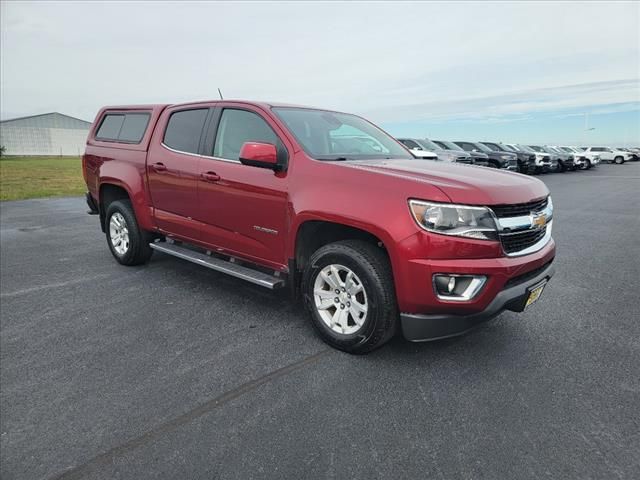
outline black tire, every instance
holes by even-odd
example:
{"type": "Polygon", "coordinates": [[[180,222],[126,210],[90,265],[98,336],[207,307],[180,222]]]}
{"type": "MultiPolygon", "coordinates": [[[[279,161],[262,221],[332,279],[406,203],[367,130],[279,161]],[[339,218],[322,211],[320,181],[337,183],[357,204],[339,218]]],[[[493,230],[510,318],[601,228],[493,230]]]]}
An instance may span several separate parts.
{"type": "Polygon", "coordinates": [[[354,354],[362,354],[367,353],[381,346],[392,338],[398,329],[399,318],[392,272],[388,257],[380,247],[360,240],[345,240],[323,246],[311,256],[303,274],[302,291],[305,306],[309,312],[315,328],[324,341],[335,348],[354,354]],[[335,332],[323,321],[315,306],[314,293],[315,282],[322,269],[333,264],[345,266],[353,272],[360,280],[367,297],[368,308],[362,326],[354,333],[349,335],[335,332]]]}
{"type": "Polygon", "coordinates": [[[564,173],[567,169],[567,168],[563,162],[559,160],[558,161],[557,172],[559,172],[564,173]]]}
{"type": "Polygon", "coordinates": [[[624,163],[625,161],[623,157],[621,156],[616,156],[614,159],[614,163],[620,165],[624,163]]]}
{"type": "Polygon", "coordinates": [[[141,230],[138,225],[133,209],[129,200],[118,200],[111,203],[107,208],[105,219],[105,228],[107,241],[110,250],[116,260],[122,265],[131,266],[143,264],[149,260],[153,252],[149,245],[153,238],[153,234],[141,230]],[[117,212],[123,217],[128,234],[129,244],[127,249],[123,253],[119,253],[113,243],[111,236],[110,225],[111,219],[117,212]]]}
{"type": "Polygon", "coordinates": [[[488,163],[488,167],[491,168],[499,169],[500,167],[500,165],[496,162],[490,160],[488,163]]]}
{"type": "Polygon", "coordinates": [[[586,165],[585,169],[588,170],[592,168],[592,164],[590,160],[588,158],[586,161],[586,165]]]}

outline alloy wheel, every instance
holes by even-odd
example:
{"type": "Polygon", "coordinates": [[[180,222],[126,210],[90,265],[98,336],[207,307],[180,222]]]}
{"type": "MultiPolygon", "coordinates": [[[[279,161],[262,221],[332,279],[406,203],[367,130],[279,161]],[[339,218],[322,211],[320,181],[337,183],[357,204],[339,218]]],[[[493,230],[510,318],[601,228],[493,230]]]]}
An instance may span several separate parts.
{"type": "Polygon", "coordinates": [[[366,292],[362,283],[356,274],[350,268],[337,264],[332,264],[323,268],[316,277],[314,284],[314,301],[317,312],[326,326],[336,333],[346,335],[354,334],[361,329],[365,322],[368,309],[368,300],[366,292]]]}

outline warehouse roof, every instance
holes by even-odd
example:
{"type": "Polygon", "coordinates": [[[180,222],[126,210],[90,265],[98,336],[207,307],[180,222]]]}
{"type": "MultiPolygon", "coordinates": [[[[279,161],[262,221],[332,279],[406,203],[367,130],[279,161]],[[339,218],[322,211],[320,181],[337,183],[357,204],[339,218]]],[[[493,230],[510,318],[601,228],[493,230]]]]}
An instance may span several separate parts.
{"type": "Polygon", "coordinates": [[[29,124],[27,125],[32,126],[58,128],[89,128],[92,122],[90,122],[74,117],[56,112],[51,112],[47,113],[9,119],[0,121],[3,126],[7,126],[7,124],[18,123],[29,124]]]}

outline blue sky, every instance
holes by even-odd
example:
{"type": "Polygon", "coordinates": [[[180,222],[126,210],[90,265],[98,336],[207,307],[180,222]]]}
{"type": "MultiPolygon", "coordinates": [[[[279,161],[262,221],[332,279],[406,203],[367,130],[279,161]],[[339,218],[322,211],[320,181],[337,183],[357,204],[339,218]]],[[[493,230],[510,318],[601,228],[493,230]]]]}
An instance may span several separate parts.
{"type": "Polygon", "coordinates": [[[91,120],[102,105],[141,103],[172,103],[216,97],[219,86],[227,97],[296,103],[359,113],[397,135],[468,139],[484,139],[531,143],[565,143],[640,144],[640,2],[525,2],[210,2],[1,2],[0,118],[56,111],[91,120]],[[592,132],[583,132],[587,112],[592,132]]]}
{"type": "Polygon", "coordinates": [[[423,120],[404,122],[381,122],[381,126],[391,134],[399,136],[411,136],[422,138],[482,141],[500,141],[506,143],[539,143],[555,145],[579,145],[602,144],[622,146],[640,146],[640,106],[637,102],[628,104],[606,105],[599,108],[581,108],[510,116],[499,119],[455,119],[423,120]]]}

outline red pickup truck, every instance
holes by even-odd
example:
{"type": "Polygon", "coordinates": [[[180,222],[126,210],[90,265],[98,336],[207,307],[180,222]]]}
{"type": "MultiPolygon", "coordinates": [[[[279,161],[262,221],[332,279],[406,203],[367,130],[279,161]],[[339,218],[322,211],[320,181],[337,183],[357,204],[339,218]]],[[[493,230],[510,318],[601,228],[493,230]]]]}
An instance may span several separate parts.
{"type": "Polygon", "coordinates": [[[123,265],[137,265],[148,261],[154,249],[271,289],[288,288],[293,297],[302,299],[319,334],[329,345],[353,353],[365,353],[383,344],[399,331],[410,341],[427,341],[458,335],[506,310],[521,312],[537,299],[554,271],[555,244],[551,236],[553,206],[547,187],[539,180],[519,174],[466,165],[415,159],[405,147],[370,122],[351,114],[287,105],[239,101],[209,101],[185,104],[105,107],[99,112],[89,135],[82,163],[90,213],[97,214],[114,258],[123,265]]]}

